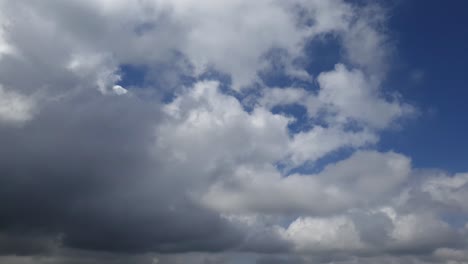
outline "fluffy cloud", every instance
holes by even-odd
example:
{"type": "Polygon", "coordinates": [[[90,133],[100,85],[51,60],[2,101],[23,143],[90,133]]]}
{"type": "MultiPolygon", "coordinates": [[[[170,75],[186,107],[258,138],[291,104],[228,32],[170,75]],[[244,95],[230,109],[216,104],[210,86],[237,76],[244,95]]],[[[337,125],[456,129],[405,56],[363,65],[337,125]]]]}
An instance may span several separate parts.
{"type": "Polygon", "coordinates": [[[422,186],[422,190],[427,193],[429,193],[431,198],[436,201],[441,203],[448,207],[452,207],[456,210],[460,210],[466,212],[468,208],[464,201],[468,198],[468,191],[466,187],[468,186],[468,176],[465,172],[464,174],[457,174],[448,178],[447,175],[442,175],[434,177],[426,182],[422,186]]]}
{"type": "Polygon", "coordinates": [[[378,85],[365,77],[363,73],[358,70],[349,71],[345,66],[339,64],[335,66],[334,71],[322,73],[318,76],[318,81],[320,85],[321,89],[318,96],[320,101],[329,106],[332,112],[336,112],[335,121],[343,122],[354,120],[376,128],[384,128],[390,124],[396,118],[409,114],[412,110],[410,106],[401,104],[397,102],[387,102],[379,96],[378,85]]]}
{"type": "Polygon", "coordinates": [[[292,175],[284,177],[271,166],[259,168],[240,167],[228,178],[217,183],[205,194],[203,201],[209,205],[223,211],[246,212],[260,212],[276,214],[292,213],[307,214],[328,214],[338,212],[355,207],[370,205],[395,190],[408,176],[410,168],[409,162],[406,157],[393,153],[359,152],[347,159],[326,167],[322,172],[315,175],[292,175]]]}
{"type": "Polygon", "coordinates": [[[388,57],[394,50],[385,30],[385,10],[379,6],[357,5],[339,0],[248,1],[244,0],[214,1],[167,0],[27,1],[0,0],[0,199],[0,262],[11,263],[315,263],[461,263],[466,262],[466,216],[467,175],[427,172],[423,178],[411,164],[411,158],[393,151],[376,151],[380,133],[417,111],[397,94],[384,91],[386,74],[391,64],[388,57]],[[325,43],[330,38],[339,46],[334,67],[312,72],[303,61],[315,61],[306,48],[318,41],[325,43]],[[284,85],[270,85],[267,79],[279,71],[284,85]],[[139,82],[128,68],[134,67],[143,77],[139,82]]]}
{"type": "Polygon", "coordinates": [[[26,121],[32,118],[34,105],[31,99],[15,92],[16,91],[7,91],[2,87],[0,85],[0,121],[5,122],[14,123],[26,121]]]}

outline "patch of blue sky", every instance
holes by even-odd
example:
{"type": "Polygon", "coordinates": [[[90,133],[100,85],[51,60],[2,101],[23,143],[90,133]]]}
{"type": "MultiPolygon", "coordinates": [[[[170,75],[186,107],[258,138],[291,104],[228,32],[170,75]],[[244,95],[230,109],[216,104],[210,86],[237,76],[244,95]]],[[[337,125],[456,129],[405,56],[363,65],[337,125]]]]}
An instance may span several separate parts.
{"type": "MultiPolygon", "coordinates": [[[[174,98],[180,87],[190,87],[198,80],[187,73],[178,69],[177,62],[173,65],[161,64],[146,65],[124,64],[120,65],[119,69],[119,73],[121,77],[120,81],[116,83],[129,90],[136,89],[143,89],[150,90],[161,95],[163,102],[168,103],[174,98]]],[[[174,60],[183,59],[182,55],[174,54],[174,60]]]]}
{"type": "Polygon", "coordinates": [[[406,101],[416,105],[421,112],[421,116],[404,124],[401,131],[387,131],[382,134],[378,150],[394,150],[412,157],[413,165],[420,168],[440,168],[452,173],[468,170],[468,162],[466,162],[466,151],[468,147],[468,106],[466,102],[468,97],[466,64],[468,60],[468,50],[466,46],[468,36],[466,11],[468,7],[468,1],[460,0],[453,0],[442,6],[440,1],[434,0],[414,0],[400,3],[399,7],[392,11],[390,23],[390,28],[397,33],[397,48],[399,57],[395,58],[396,66],[392,70],[384,86],[390,90],[398,91],[406,101]],[[419,11],[424,5],[424,12],[419,11]]]}
{"type": "Polygon", "coordinates": [[[288,128],[291,135],[301,132],[310,130],[316,123],[308,117],[307,111],[304,106],[297,104],[290,104],[286,105],[282,105],[276,106],[272,108],[272,113],[287,116],[294,118],[294,121],[288,124],[288,128]]]}
{"type": "MultiPolygon", "coordinates": [[[[287,64],[289,64],[288,59],[288,54],[284,49],[274,48],[262,56],[261,59],[268,62],[269,67],[262,70],[258,73],[259,77],[265,86],[278,88],[299,87],[305,88],[309,87],[311,83],[309,80],[305,80],[288,74],[287,64]]],[[[292,63],[291,67],[303,68],[304,64],[303,60],[299,59],[295,59],[292,63]]]]}
{"type": "Polygon", "coordinates": [[[343,147],[329,153],[315,161],[307,161],[299,166],[291,167],[287,161],[280,161],[275,164],[275,167],[282,173],[283,177],[287,177],[294,174],[306,175],[310,175],[317,174],[324,170],[327,166],[331,164],[335,164],[340,161],[344,160],[351,156],[357,149],[350,147],[343,147]]]}
{"type": "Polygon", "coordinates": [[[338,63],[346,63],[343,60],[342,44],[336,35],[330,34],[325,34],[317,38],[316,38],[306,44],[304,51],[306,55],[297,63],[301,63],[309,74],[315,77],[317,77],[320,73],[329,71],[334,70],[335,65],[338,63]]]}
{"type": "Polygon", "coordinates": [[[232,93],[231,88],[230,89],[232,82],[231,76],[222,72],[216,70],[212,68],[210,68],[206,70],[197,78],[193,80],[196,81],[211,80],[218,81],[219,83],[219,88],[221,92],[229,94],[232,93]]]}
{"type": "Polygon", "coordinates": [[[145,22],[138,25],[134,28],[134,31],[137,36],[141,36],[155,29],[156,25],[155,23],[149,22],[145,22]]]}
{"type": "Polygon", "coordinates": [[[454,210],[442,213],[441,218],[444,222],[453,227],[459,229],[463,229],[468,221],[468,215],[465,213],[461,212],[458,210],[454,210]]]}
{"type": "MultiPolygon", "coordinates": [[[[292,68],[303,69],[313,78],[324,72],[333,70],[335,65],[338,63],[343,63],[343,57],[340,40],[334,34],[325,34],[306,43],[304,50],[304,55],[292,61],[292,68]]],[[[259,72],[259,76],[265,85],[269,87],[283,88],[290,87],[303,88],[312,91],[317,91],[319,87],[316,82],[296,77],[288,73],[285,62],[285,58],[287,55],[284,50],[278,49],[273,49],[262,57],[262,59],[267,60],[270,66],[269,68],[259,72]]]]}
{"type": "Polygon", "coordinates": [[[149,70],[148,66],[144,65],[122,64],[119,68],[121,79],[117,84],[122,86],[125,87],[144,87],[147,81],[147,74],[149,70]]]}

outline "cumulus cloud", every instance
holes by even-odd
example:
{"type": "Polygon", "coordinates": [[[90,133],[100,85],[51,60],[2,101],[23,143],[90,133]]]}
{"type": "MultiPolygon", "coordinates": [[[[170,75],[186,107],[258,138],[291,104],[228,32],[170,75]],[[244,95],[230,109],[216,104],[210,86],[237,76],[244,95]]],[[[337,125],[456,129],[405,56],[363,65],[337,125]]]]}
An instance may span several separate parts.
{"type": "Polygon", "coordinates": [[[230,177],[225,180],[215,183],[203,199],[205,203],[222,210],[238,212],[260,212],[281,214],[289,212],[304,214],[327,214],[339,212],[350,208],[369,205],[377,200],[381,199],[396,189],[408,176],[410,169],[409,161],[406,157],[393,153],[359,152],[345,160],[328,166],[322,172],[315,175],[303,175],[295,174],[284,177],[271,166],[260,168],[239,167],[230,177]]]}
{"type": "Polygon", "coordinates": [[[466,263],[466,220],[467,175],[427,172],[422,176],[409,157],[396,151],[378,152],[379,133],[418,111],[397,94],[384,88],[394,48],[387,34],[385,9],[375,5],[359,5],[340,0],[246,1],[141,0],[0,1],[0,262],[13,263],[302,263],[466,263]],[[313,73],[304,61],[315,62],[307,49],[313,42],[335,41],[338,57],[333,66],[313,73]],[[277,86],[266,80],[276,71],[282,74],[277,86]]]}
{"type": "Polygon", "coordinates": [[[33,99],[18,93],[13,90],[7,90],[0,86],[0,121],[3,121],[5,123],[14,123],[23,122],[28,120],[32,118],[34,113],[34,101],[33,99]]]}
{"type": "Polygon", "coordinates": [[[384,128],[390,124],[396,118],[407,115],[412,111],[411,106],[402,104],[398,102],[389,102],[379,97],[378,84],[373,84],[372,80],[366,79],[365,75],[358,70],[349,71],[344,65],[337,64],[332,72],[321,73],[318,77],[318,81],[320,85],[321,89],[318,96],[320,100],[330,107],[330,111],[335,112],[334,121],[343,122],[354,120],[376,128],[384,128]]]}

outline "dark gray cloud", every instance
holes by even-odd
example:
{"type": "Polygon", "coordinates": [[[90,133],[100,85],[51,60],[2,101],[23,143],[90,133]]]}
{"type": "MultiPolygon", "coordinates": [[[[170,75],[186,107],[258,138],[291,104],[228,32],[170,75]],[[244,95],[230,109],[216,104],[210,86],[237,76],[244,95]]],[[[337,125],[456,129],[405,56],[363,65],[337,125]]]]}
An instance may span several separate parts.
{"type": "Polygon", "coordinates": [[[49,254],[53,252],[59,242],[60,242],[58,237],[44,235],[37,231],[31,232],[11,231],[13,232],[6,232],[0,234],[0,256],[7,255],[29,256],[34,255],[38,255],[49,254]]]}
{"type": "MultiPolygon", "coordinates": [[[[157,136],[154,127],[159,119],[159,106],[153,102],[146,102],[135,97],[104,97],[86,93],[69,100],[50,103],[43,107],[34,120],[21,126],[0,126],[0,182],[0,232],[18,232],[18,238],[30,234],[41,232],[45,235],[60,236],[64,246],[86,249],[125,252],[200,250],[213,251],[225,249],[240,241],[240,234],[217,214],[201,208],[185,197],[186,186],[171,184],[171,178],[160,174],[160,159],[151,150],[157,136]]],[[[9,253],[28,251],[20,248],[9,253]]]]}

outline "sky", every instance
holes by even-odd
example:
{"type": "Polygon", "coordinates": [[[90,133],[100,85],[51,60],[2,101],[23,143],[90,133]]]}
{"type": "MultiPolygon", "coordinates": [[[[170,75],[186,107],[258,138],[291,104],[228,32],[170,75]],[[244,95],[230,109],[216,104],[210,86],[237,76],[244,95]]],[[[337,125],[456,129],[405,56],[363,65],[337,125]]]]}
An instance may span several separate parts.
{"type": "Polygon", "coordinates": [[[400,6],[394,10],[392,19],[388,22],[397,38],[400,63],[400,72],[396,71],[395,82],[399,83],[401,93],[426,111],[426,115],[405,127],[405,131],[387,143],[389,148],[398,144],[398,149],[411,155],[418,166],[440,168],[454,172],[467,170],[467,164],[459,157],[464,155],[468,142],[463,139],[467,132],[465,111],[467,106],[464,102],[466,82],[467,78],[464,69],[464,63],[468,58],[468,53],[465,48],[468,38],[468,33],[465,29],[468,19],[463,13],[467,6],[465,1],[451,1],[445,5],[441,5],[439,1],[403,1],[400,6]],[[401,74],[411,68],[424,76],[416,86],[411,83],[401,84],[401,74]]]}
{"type": "Polygon", "coordinates": [[[205,264],[461,264],[468,263],[468,168],[464,158],[468,156],[466,87],[468,80],[464,66],[468,60],[467,2],[460,0],[443,1],[428,0],[357,1],[335,0],[137,0],[52,0],[30,1],[0,0],[0,264],[180,264],[184,263],[205,264]]]}

